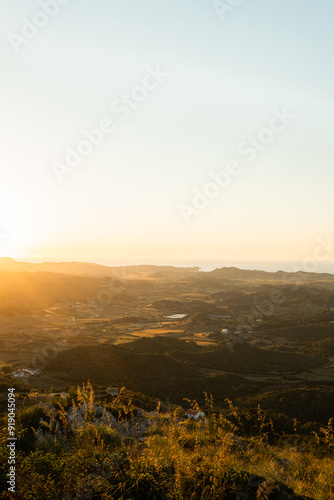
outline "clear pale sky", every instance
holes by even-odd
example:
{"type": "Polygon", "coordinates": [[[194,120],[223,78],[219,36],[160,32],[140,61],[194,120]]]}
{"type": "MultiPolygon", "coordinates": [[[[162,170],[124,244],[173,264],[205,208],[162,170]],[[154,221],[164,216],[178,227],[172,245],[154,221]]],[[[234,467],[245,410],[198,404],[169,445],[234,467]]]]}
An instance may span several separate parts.
{"type": "Polygon", "coordinates": [[[244,0],[221,19],[210,0],[125,0],[71,0],[32,37],[13,49],[13,33],[22,36],[23,18],[44,20],[35,14],[41,11],[40,2],[29,0],[2,0],[0,21],[2,66],[0,84],[1,119],[0,230],[1,236],[0,255],[17,258],[72,259],[95,261],[206,261],[280,259],[299,260],[312,254],[317,238],[333,234],[334,195],[333,140],[333,101],[334,5],[332,1],[294,0],[244,0]],[[92,130],[105,118],[113,119],[115,127],[81,164],[58,180],[54,170],[55,161],[64,164],[67,147],[76,148],[84,129],[92,130]],[[202,192],[210,179],[210,173],[224,170],[228,162],[237,160],[242,168],[207,206],[185,221],[180,206],[192,206],[195,188],[202,192]],[[169,74],[123,121],[110,110],[112,103],[141,83],[150,66],[169,74]],[[296,116],[251,162],[237,150],[239,145],[269,125],[275,110],[284,110],[296,116]]]}

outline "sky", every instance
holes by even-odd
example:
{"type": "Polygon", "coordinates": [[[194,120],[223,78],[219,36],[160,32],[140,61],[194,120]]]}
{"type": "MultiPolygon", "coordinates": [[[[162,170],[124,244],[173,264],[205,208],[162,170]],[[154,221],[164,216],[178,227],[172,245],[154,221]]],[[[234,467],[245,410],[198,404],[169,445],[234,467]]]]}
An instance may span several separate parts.
{"type": "MultiPolygon", "coordinates": [[[[333,218],[333,93],[334,3],[328,0],[319,3],[309,0],[270,2],[266,0],[191,0],[125,0],[119,3],[114,0],[3,0],[0,21],[2,70],[0,75],[1,137],[0,210],[0,255],[18,259],[83,260],[98,262],[218,262],[279,260],[302,261],[313,255],[319,238],[334,241],[333,218]]],[[[327,258],[334,261],[334,245],[327,258]]]]}

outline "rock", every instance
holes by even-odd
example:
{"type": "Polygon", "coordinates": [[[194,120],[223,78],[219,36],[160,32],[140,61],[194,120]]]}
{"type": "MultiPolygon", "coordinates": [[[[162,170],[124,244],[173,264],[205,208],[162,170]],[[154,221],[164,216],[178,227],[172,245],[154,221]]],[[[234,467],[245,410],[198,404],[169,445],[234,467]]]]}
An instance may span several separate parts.
{"type": "Polygon", "coordinates": [[[87,414],[90,414],[94,412],[95,407],[89,403],[85,403],[83,404],[82,404],[79,411],[83,417],[87,414]]]}
{"type": "Polygon", "coordinates": [[[55,442],[55,436],[50,433],[51,432],[44,433],[39,427],[36,432],[36,447],[39,448],[48,448],[54,444],[55,442]]]}
{"type": "Polygon", "coordinates": [[[95,412],[95,417],[98,418],[102,417],[102,416],[104,412],[104,408],[101,406],[96,406],[95,408],[94,406],[95,412]]]}
{"type": "Polygon", "coordinates": [[[106,410],[105,410],[101,418],[100,419],[101,423],[105,424],[106,425],[111,425],[115,428],[118,424],[116,419],[111,413],[106,410]]]}
{"type": "Polygon", "coordinates": [[[86,425],[86,423],[80,411],[76,410],[73,410],[68,412],[67,417],[68,421],[75,430],[82,427],[86,425]]]}
{"type": "Polygon", "coordinates": [[[242,492],[237,495],[236,500],[250,500],[250,499],[249,495],[245,492],[242,492]]]}
{"type": "Polygon", "coordinates": [[[259,476],[255,474],[251,474],[248,479],[248,486],[251,488],[258,488],[264,481],[265,483],[265,479],[263,476],[259,476]]]}

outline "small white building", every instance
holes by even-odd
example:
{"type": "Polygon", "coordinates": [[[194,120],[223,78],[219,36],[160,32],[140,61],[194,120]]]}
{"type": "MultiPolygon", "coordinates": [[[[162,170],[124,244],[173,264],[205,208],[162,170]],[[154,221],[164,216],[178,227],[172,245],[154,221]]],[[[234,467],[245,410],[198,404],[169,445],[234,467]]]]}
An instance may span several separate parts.
{"type": "Polygon", "coordinates": [[[50,393],[50,397],[52,398],[58,396],[62,399],[65,400],[66,400],[69,395],[69,393],[65,392],[61,392],[59,393],[50,393]]]}
{"type": "Polygon", "coordinates": [[[197,410],[189,409],[185,411],[185,415],[187,418],[191,418],[197,421],[200,421],[205,419],[205,413],[199,410],[197,410]]]}
{"type": "Polygon", "coordinates": [[[224,334],[228,334],[229,332],[230,331],[226,328],[225,328],[221,330],[221,333],[224,334]]]}
{"type": "Polygon", "coordinates": [[[15,378],[25,378],[31,376],[38,375],[40,374],[40,370],[34,370],[23,368],[12,373],[12,376],[15,378]]]}
{"type": "Polygon", "coordinates": [[[113,396],[117,397],[119,394],[119,389],[115,387],[110,387],[106,389],[106,393],[111,394],[109,395],[113,396]]]}

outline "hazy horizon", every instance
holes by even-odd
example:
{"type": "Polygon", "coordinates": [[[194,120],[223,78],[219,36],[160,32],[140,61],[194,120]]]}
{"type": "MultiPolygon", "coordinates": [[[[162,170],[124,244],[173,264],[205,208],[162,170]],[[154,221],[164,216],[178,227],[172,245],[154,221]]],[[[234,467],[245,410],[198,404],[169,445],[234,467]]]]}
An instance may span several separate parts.
{"type": "MultiPolygon", "coordinates": [[[[334,274],[334,261],[319,262],[316,269],[307,271],[300,261],[293,261],[289,260],[283,261],[273,261],[269,260],[263,261],[235,261],[231,260],[219,261],[199,261],[163,260],[158,259],[145,261],[133,260],[116,260],[111,258],[106,260],[101,260],[92,258],[82,259],[78,259],[69,257],[64,259],[60,259],[55,256],[47,259],[42,257],[36,258],[30,258],[24,257],[13,259],[17,262],[36,263],[52,262],[57,263],[71,262],[92,263],[112,267],[133,266],[148,265],[165,266],[182,267],[186,268],[193,267],[197,267],[203,271],[210,271],[224,267],[235,267],[244,270],[256,270],[270,272],[284,271],[289,272],[303,271],[307,272],[324,273],[334,274]]],[[[8,256],[0,257],[1,258],[9,258],[13,258],[8,256]]]]}

